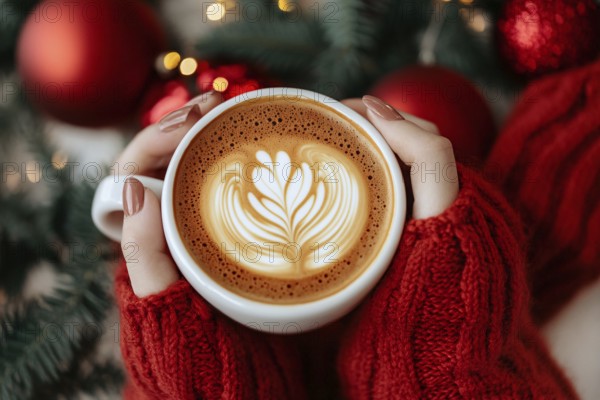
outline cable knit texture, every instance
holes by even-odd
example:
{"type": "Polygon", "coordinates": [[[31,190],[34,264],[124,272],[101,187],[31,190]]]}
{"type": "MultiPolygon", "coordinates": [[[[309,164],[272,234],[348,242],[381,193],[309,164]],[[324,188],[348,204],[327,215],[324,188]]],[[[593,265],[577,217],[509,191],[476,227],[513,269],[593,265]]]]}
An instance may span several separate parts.
{"type": "Polygon", "coordinates": [[[177,282],[161,294],[139,299],[132,293],[126,270],[123,266],[117,278],[117,289],[122,321],[122,353],[131,378],[125,397],[132,399],[254,399],[335,398],[338,387],[347,399],[536,399],[543,400],[576,399],[572,387],[551,358],[528,314],[528,295],[521,247],[524,243],[516,215],[486,182],[460,167],[461,190],[455,203],[439,217],[408,222],[392,265],[373,293],[356,312],[349,328],[343,322],[296,338],[278,337],[251,331],[231,322],[208,306],[184,280],[177,282]],[[305,342],[304,350],[324,353],[311,357],[295,353],[294,338],[305,342]],[[317,373],[304,379],[302,370],[317,373]],[[334,346],[326,352],[318,343],[334,346]],[[337,376],[334,365],[337,352],[337,376]]]}
{"type": "Polygon", "coordinates": [[[518,221],[514,213],[487,183],[466,171],[460,170],[461,190],[456,202],[440,216],[424,220],[413,220],[406,226],[399,251],[384,279],[361,310],[353,327],[342,347],[338,360],[339,371],[346,397],[352,399],[570,399],[577,398],[570,384],[550,358],[543,342],[528,316],[528,298],[518,221]]]}
{"type": "Polygon", "coordinates": [[[214,311],[209,306],[191,287],[185,280],[180,280],[161,293],[140,299],[132,291],[125,266],[121,265],[116,281],[117,296],[121,313],[121,348],[130,379],[124,394],[125,399],[158,399],[162,400],[215,399],[306,399],[300,367],[295,361],[299,359],[292,345],[288,347],[285,337],[259,333],[231,321],[214,311]]]}
{"type": "Polygon", "coordinates": [[[600,61],[588,66],[549,76],[534,82],[526,90],[492,151],[487,163],[486,172],[503,190],[506,196],[520,213],[528,229],[529,247],[529,260],[532,265],[531,276],[534,318],[540,323],[550,319],[582,286],[593,282],[600,274],[600,61]]]}

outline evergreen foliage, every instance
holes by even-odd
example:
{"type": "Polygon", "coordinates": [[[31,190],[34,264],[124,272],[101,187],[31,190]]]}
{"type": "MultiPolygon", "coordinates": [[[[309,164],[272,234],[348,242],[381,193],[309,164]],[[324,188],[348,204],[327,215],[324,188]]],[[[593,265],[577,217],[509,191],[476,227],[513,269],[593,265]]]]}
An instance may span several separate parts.
{"type": "Polygon", "coordinates": [[[484,43],[476,32],[466,26],[474,17],[476,9],[488,23],[492,25],[501,4],[500,0],[479,1],[470,6],[465,6],[456,1],[449,2],[401,0],[329,0],[317,2],[301,12],[284,12],[275,8],[261,14],[261,19],[248,19],[241,8],[236,22],[225,24],[199,40],[197,46],[200,56],[211,60],[244,62],[265,70],[269,74],[280,78],[288,84],[321,92],[339,99],[362,94],[385,74],[407,65],[418,63],[421,37],[432,19],[439,19],[442,26],[435,50],[436,63],[457,70],[478,83],[509,89],[515,84],[496,60],[493,44],[488,40],[484,43]]]}
{"type": "MultiPolygon", "coordinates": [[[[72,182],[67,175],[56,173],[57,179],[42,179],[35,184],[35,190],[43,190],[45,194],[43,201],[35,201],[27,190],[9,191],[3,184],[0,193],[0,286],[8,297],[7,304],[19,306],[2,308],[0,327],[0,399],[33,399],[34,389],[59,384],[70,370],[79,371],[86,360],[77,356],[81,350],[89,351],[95,347],[100,335],[91,340],[81,330],[89,331],[91,327],[99,332],[105,331],[104,319],[111,304],[111,280],[107,263],[117,251],[94,227],[89,214],[94,188],[88,184],[72,182]],[[52,266],[58,277],[58,287],[50,294],[28,301],[21,298],[23,285],[30,270],[42,262],[52,266]]],[[[43,131],[34,114],[25,104],[20,104],[17,111],[12,107],[0,108],[0,139],[4,145],[3,160],[13,141],[24,143],[40,165],[50,165],[52,150],[45,142],[43,131]]],[[[93,369],[101,370],[104,374],[95,378],[97,385],[116,391],[122,381],[122,372],[117,365],[92,365],[93,369]],[[104,375],[108,382],[102,381],[104,375]]],[[[86,380],[71,380],[70,385],[54,387],[57,396],[64,391],[86,390],[92,387],[89,376],[86,380]]]]}

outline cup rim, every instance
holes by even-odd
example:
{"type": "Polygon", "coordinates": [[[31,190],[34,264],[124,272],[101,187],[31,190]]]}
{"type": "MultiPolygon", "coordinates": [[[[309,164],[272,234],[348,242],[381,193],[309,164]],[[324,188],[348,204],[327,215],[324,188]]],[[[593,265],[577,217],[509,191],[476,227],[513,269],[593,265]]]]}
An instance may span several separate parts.
{"type": "Polygon", "coordinates": [[[176,149],[168,166],[164,181],[161,203],[163,228],[170,252],[182,274],[203,298],[227,315],[238,320],[235,316],[241,314],[260,323],[262,315],[267,315],[272,319],[305,319],[316,315],[325,317],[338,309],[345,308],[344,314],[356,305],[375,285],[385,272],[391,262],[399,243],[403,228],[406,214],[406,200],[404,180],[396,157],[379,131],[365,118],[344,104],[329,97],[309,90],[285,87],[258,89],[239,95],[220,104],[202,117],[186,134],[176,149]],[[293,304],[280,304],[266,303],[246,298],[227,289],[214,280],[199,266],[187,249],[176,225],[173,203],[173,191],[176,172],[186,149],[195,137],[210,123],[227,110],[244,102],[261,99],[271,96],[288,96],[291,92],[295,98],[312,100],[332,109],[352,121],[368,134],[382,154],[390,173],[394,198],[392,218],[388,232],[388,236],[382,244],[378,254],[362,274],[334,294],[317,300],[293,304]]]}

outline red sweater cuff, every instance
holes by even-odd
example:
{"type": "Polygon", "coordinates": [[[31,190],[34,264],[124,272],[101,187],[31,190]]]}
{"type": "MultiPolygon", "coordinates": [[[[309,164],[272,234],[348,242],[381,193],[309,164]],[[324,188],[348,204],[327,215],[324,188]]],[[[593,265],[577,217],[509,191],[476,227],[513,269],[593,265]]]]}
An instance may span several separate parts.
{"type": "Polygon", "coordinates": [[[468,228],[473,225],[479,223],[482,216],[480,210],[485,214],[487,208],[501,212],[510,231],[514,235],[522,242],[523,237],[522,226],[518,216],[501,195],[497,192],[496,188],[474,171],[458,163],[457,167],[460,189],[457,197],[451,205],[439,215],[423,219],[411,219],[405,227],[403,235],[415,235],[419,238],[432,235],[437,236],[443,231],[468,228]]]}
{"type": "Polygon", "coordinates": [[[338,367],[346,396],[352,399],[399,397],[413,399],[438,397],[451,398],[573,398],[572,389],[545,352],[544,344],[532,328],[527,316],[528,294],[525,280],[520,223],[514,212],[491,185],[471,171],[459,165],[460,192],[453,204],[441,214],[431,218],[410,221],[405,228],[399,250],[387,273],[361,311],[340,352],[338,367]]]}
{"type": "Polygon", "coordinates": [[[166,310],[172,310],[186,312],[193,308],[194,310],[203,321],[212,318],[213,314],[210,307],[197,293],[189,283],[189,282],[182,278],[175,282],[159,293],[140,298],[133,292],[130,281],[125,262],[122,260],[117,271],[115,282],[115,286],[117,300],[122,313],[126,313],[129,318],[139,319],[144,318],[150,314],[159,314],[166,310]]]}

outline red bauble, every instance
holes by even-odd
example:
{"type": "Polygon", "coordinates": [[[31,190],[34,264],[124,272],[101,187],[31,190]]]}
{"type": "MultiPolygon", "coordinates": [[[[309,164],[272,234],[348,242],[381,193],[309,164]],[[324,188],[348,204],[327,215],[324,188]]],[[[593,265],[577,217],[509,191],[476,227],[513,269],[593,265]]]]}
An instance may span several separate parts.
{"type": "Polygon", "coordinates": [[[480,164],[487,154],[495,138],[495,128],[491,112],[485,100],[473,85],[466,79],[460,75],[447,69],[436,66],[412,66],[390,74],[378,82],[375,87],[370,90],[370,94],[382,99],[398,109],[435,123],[442,134],[451,140],[457,160],[470,163],[480,164]]]}
{"type": "Polygon", "coordinates": [[[166,42],[162,28],[150,8],[138,0],[47,0],[39,4],[25,23],[18,43],[17,54],[18,69],[24,82],[24,90],[33,103],[52,116],[70,123],[89,126],[96,126],[112,124],[134,114],[136,107],[153,72],[155,57],[164,49],[166,42]]]}
{"type": "Polygon", "coordinates": [[[584,64],[596,58],[600,50],[600,9],[593,0],[507,0],[497,24],[497,46],[501,56],[511,69],[516,73],[531,76],[542,74],[584,64]]]}
{"type": "Polygon", "coordinates": [[[184,83],[179,81],[169,81],[165,82],[159,82],[153,85],[147,93],[142,103],[140,115],[140,122],[143,127],[156,123],[166,114],[183,106],[190,100],[191,96],[189,91],[184,83]]]}

